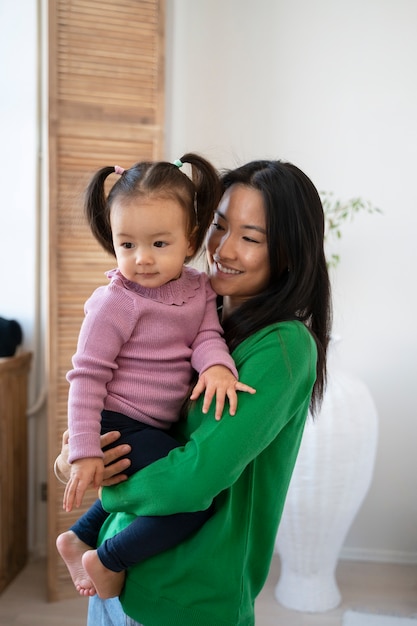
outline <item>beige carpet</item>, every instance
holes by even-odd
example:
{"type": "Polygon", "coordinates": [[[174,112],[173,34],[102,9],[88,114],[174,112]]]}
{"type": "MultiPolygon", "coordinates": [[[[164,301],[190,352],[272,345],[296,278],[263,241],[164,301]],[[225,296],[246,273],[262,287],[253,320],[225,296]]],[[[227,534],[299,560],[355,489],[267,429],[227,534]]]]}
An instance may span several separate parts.
{"type": "Polygon", "coordinates": [[[346,611],[343,616],[343,626],[417,626],[417,616],[408,618],[399,616],[391,615],[361,613],[354,611],[346,611]]]}

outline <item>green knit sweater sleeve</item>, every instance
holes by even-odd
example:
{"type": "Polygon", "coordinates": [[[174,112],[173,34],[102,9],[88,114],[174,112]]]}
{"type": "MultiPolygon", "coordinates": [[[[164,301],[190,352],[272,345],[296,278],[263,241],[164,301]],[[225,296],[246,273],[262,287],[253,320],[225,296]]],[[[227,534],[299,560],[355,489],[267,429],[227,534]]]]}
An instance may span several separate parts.
{"type": "Polygon", "coordinates": [[[310,396],[315,379],[317,354],[315,343],[307,329],[301,323],[293,321],[271,325],[245,340],[235,351],[233,355],[240,374],[240,379],[256,388],[256,395],[240,393],[237,414],[232,417],[225,413],[220,423],[214,420],[214,410],[203,416],[201,412],[201,402],[196,402],[189,413],[186,428],[190,437],[185,446],[175,449],[166,457],[157,461],[119,485],[103,489],[102,500],[104,508],[110,512],[125,512],[137,515],[167,515],[183,512],[202,510],[208,507],[215,496],[235,482],[247,465],[272,442],[310,396]]]}

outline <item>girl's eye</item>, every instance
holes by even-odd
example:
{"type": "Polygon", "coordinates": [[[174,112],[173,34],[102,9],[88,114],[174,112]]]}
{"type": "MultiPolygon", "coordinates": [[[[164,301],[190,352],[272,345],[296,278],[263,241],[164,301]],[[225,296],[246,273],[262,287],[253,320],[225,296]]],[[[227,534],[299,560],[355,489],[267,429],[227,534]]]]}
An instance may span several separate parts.
{"type": "Polygon", "coordinates": [[[213,222],[212,225],[213,228],[218,231],[223,230],[225,229],[221,226],[221,224],[217,222],[213,222]]]}
{"type": "Polygon", "coordinates": [[[124,242],[122,245],[123,248],[126,249],[132,249],[134,246],[134,244],[130,242],[124,242]]]}
{"type": "Polygon", "coordinates": [[[256,240],[246,236],[244,236],[243,239],[248,242],[255,243],[260,243],[260,242],[256,240]]]}
{"type": "Polygon", "coordinates": [[[160,241],[156,241],[155,243],[154,241],[154,246],[158,248],[162,248],[166,246],[167,244],[166,242],[160,241]]]}

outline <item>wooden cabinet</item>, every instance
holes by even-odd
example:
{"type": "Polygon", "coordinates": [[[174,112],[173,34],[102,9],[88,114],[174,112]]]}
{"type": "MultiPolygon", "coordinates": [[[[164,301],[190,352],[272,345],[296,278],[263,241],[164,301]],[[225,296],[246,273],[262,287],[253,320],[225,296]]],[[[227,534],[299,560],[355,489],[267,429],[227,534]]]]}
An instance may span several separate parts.
{"type": "Polygon", "coordinates": [[[9,584],[26,563],[28,554],[27,533],[28,500],[27,423],[27,397],[28,377],[31,359],[31,353],[24,353],[14,357],[0,358],[0,592],[9,584]]]}

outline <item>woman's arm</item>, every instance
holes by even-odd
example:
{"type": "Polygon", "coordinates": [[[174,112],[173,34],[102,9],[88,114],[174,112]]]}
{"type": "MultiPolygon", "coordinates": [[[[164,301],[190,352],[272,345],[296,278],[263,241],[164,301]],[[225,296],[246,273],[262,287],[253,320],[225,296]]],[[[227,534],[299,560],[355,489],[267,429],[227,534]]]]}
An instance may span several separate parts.
{"type": "Polygon", "coordinates": [[[221,422],[215,422],[212,411],[206,416],[201,416],[201,403],[197,403],[190,412],[187,427],[193,433],[186,446],[175,449],[166,457],[143,469],[126,483],[109,490],[103,489],[102,499],[104,508],[110,512],[123,511],[141,515],[167,515],[180,512],[201,510],[207,508],[215,496],[235,482],[250,462],[262,452],[277,436],[291,419],[300,418],[300,429],[304,422],[315,378],[317,352],[314,341],[308,331],[299,322],[289,322],[275,325],[261,331],[241,344],[234,353],[235,360],[242,376],[251,381],[257,391],[256,395],[242,394],[239,400],[239,408],[235,417],[225,415],[221,422]]]}
{"type": "MultiPolygon", "coordinates": [[[[132,464],[128,458],[122,458],[131,451],[131,447],[127,444],[123,444],[104,451],[104,460],[105,468],[104,473],[103,486],[110,486],[115,485],[127,480],[127,476],[123,472],[132,464]]],[[[61,451],[54,463],[54,471],[56,476],[60,482],[66,483],[69,478],[71,466],[68,461],[69,449],[68,443],[69,433],[67,429],[63,434],[61,451]]],[[[101,436],[101,447],[103,448],[117,441],[120,437],[119,431],[112,431],[101,436]]]]}

